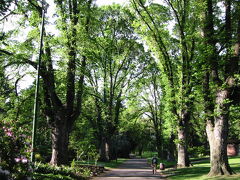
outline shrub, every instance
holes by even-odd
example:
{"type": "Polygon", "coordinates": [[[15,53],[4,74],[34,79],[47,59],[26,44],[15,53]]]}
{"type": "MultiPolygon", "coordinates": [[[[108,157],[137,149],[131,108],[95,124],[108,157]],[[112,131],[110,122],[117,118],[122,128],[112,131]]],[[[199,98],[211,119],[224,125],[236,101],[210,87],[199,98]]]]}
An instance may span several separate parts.
{"type": "Polygon", "coordinates": [[[30,150],[30,143],[28,143],[28,139],[26,135],[24,134],[19,134],[14,131],[14,128],[8,125],[4,125],[2,122],[0,125],[0,157],[1,157],[0,161],[0,165],[4,171],[5,170],[6,170],[10,172],[10,176],[14,179],[23,179],[23,177],[26,177],[31,175],[30,164],[28,159],[26,158],[30,155],[29,152],[30,154],[29,148],[30,150]]]}
{"type": "Polygon", "coordinates": [[[42,175],[47,174],[57,175],[68,176],[75,179],[83,179],[87,176],[90,176],[90,173],[85,174],[87,170],[83,168],[79,167],[75,167],[63,166],[53,166],[49,164],[37,163],[34,170],[35,172],[42,175]]]}

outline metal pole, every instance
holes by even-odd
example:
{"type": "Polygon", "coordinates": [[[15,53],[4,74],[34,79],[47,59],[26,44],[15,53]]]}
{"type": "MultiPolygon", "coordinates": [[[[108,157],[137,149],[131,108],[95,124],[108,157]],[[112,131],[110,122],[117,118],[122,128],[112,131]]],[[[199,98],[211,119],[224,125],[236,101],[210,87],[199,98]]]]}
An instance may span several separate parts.
{"type": "Polygon", "coordinates": [[[44,27],[45,11],[44,7],[44,3],[42,0],[42,20],[41,25],[40,40],[39,55],[37,67],[36,85],[35,92],[34,108],[33,121],[32,137],[31,152],[31,163],[34,163],[35,159],[35,151],[36,133],[36,126],[38,115],[38,111],[39,105],[38,101],[39,97],[39,85],[40,73],[40,69],[42,54],[43,39],[44,27]]]}

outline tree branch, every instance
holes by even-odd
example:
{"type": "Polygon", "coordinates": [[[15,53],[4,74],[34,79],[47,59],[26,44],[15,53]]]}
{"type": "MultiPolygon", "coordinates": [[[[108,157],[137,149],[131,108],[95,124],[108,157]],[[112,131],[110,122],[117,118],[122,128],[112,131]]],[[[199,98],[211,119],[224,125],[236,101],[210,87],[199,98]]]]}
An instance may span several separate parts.
{"type": "Polygon", "coordinates": [[[0,21],[2,21],[8,17],[9,16],[13,14],[18,14],[13,11],[11,11],[11,12],[0,19],[0,21]]]}

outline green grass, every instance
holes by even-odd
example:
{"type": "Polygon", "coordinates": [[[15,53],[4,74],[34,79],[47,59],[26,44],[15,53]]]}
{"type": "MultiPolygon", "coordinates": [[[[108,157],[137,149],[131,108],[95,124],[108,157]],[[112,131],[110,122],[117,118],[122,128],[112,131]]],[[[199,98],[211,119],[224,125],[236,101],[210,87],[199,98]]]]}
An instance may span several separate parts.
{"type": "Polygon", "coordinates": [[[224,176],[208,177],[207,175],[210,169],[210,165],[209,160],[204,160],[195,164],[193,164],[194,166],[189,168],[169,169],[163,171],[163,174],[169,175],[168,179],[173,180],[217,180],[223,180],[227,179],[236,180],[240,179],[240,157],[230,157],[229,160],[230,165],[233,170],[236,174],[229,176],[224,176]]]}
{"type": "Polygon", "coordinates": [[[68,176],[59,175],[49,174],[34,173],[34,175],[33,179],[36,180],[62,180],[60,179],[65,180],[74,180],[74,179],[68,176]]]}
{"type": "Polygon", "coordinates": [[[145,151],[142,153],[142,158],[152,158],[155,154],[157,157],[157,152],[145,151]]]}
{"type": "Polygon", "coordinates": [[[98,162],[101,164],[106,168],[116,168],[128,159],[120,158],[116,161],[117,160],[113,160],[109,162],[98,162]]]}
{"type": "MultiPolygon", "coordinates": [[[[118,158],[116,162],[116,160],[112,160],[108,162],[102,162],[98,161],[97,164],[97,165],[102,166],[104,166],[106,168],[116,168],[128,159],[120,158],[118,158]]],[[[76,161],[77,164],[86,165],[90,164],[91,165],[95,165],[95,162],[93,161],[88,161],[90,162],[86,161],[76,161]]]]}
{"type": "MultiPolygon", "coordinates": [[[[162,159],[157,158],[158,160],[158,167],[159,169],[159,164],[162,163],[165,165],[165,168],[169,168],[175,166],[176,164],[176,162],[174,161],[160,160],[162,159]]],[[[147,158],[147,162],[150,164],[151,164],[152,158],[151,156],[151,158],[147,158]]]]}

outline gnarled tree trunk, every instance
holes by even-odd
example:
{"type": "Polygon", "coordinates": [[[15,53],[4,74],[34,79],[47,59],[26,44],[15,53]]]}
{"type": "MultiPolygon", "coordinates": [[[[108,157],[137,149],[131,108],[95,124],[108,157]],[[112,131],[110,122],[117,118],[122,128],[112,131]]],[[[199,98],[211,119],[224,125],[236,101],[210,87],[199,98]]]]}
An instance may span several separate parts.
{"type": "Polygon", "coordinates": [[[219,115],[214,118],[214,124],[210,121],[207,122],[206,130],[210,146],[210,153],[211,169],[208,175],[210,176],[221,175],[227,175],[232,174],[232,171],[230,167],[228,161],[227,152],[227,148],[228,126],[228,118],[229,104],[228,104],[223,101],[227,100],[229,94],[228,90],[221,90],[217,92],[217,97],[216,102],[218,109],[217,107],[216,112],[219,115]]]}
{"type": "MultiPolygon", "coordinates": [[[[224,61],[224,69],[220,69],[219,62],[219,54],[216,47],[217,41],[214,28],[215,24],[214,25],[213,0],[205,0],[206,4],[205,19],[204,27],[203,29],[205,42],[208,49],[205,53],[206,59],[206,64],[211,68],[208,70],[206,70],[206,75],[204,81],[204,89],[205,111],[207,119],[206,122],[206,129],[209,142],[210,146],[210,151],[211,169],[208,176],[223,175],[228,175],[234,173],[230,167],[228,162],[227,151],[227,142],[229,121],[229,108],[232,103],[229,100],[233,91],[234,86],[236,85],[234,75],[238,73],[238,69],[239,56],[235,53],[235,57],[231,58],[232,56],[231,52],[232,44],[232,29],[231,25],[233,20],[232,15],[231,9],[233,1],[229,0],[225,0],[225,5],[226,9],[225,14],[225,30],[224,43],[223,47],[226,48],[226,55],[224,61]],[[221,80],[219,74],[220,70],[225,71],[221,80]],[[232,61],[237,57],[238,59],[237,61],[232,61]],[[213,98],[213,94],[215,95],[213,98]]],[[[237,34],[237,44],[239,44],[239,37],[237,34]]],[[[239,27],[237,33],[239,35],[239,27]]],[[[239,20],[236,21],[239,23],[239,20]]]]}
{"type": "Polygon", "coordinates": [[[52,139],[52,155],[50,163],[51,164],[55,165],[68,164],[68,152],[69,136],[69,132],[67,123],[66,119],[63,118],[59,120],[59,121],[55,128],[54,126],[52,129],[51,135],[52,139]]]}

